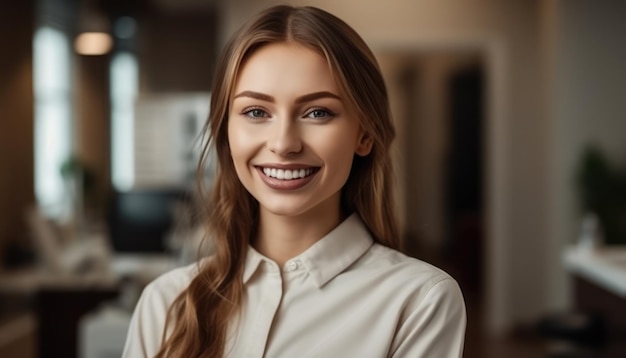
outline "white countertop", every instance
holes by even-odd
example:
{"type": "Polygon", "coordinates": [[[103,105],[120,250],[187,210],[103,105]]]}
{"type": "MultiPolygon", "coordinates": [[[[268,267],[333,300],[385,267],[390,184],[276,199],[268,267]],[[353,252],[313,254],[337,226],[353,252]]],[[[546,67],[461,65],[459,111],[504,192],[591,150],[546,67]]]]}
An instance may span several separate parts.
{"type": "Polygon", "coordinates": [[[588,250],[582,249],[576,246],[572,246],[565,249],[562,259],[566,268],[569,272],[577,274],[619,296],[626,298],[626,246],[610,246],[592,250],[588,250]]]}

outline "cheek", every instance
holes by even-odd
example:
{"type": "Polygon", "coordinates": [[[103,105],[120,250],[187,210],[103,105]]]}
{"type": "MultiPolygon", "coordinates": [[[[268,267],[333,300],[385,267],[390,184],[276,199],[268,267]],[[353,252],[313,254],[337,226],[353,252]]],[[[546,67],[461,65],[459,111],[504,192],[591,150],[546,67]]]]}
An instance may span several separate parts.
{"type": "Polygon", "coordinates": [[[333,174],[342,177],[347,177],[351,169],[355,148],[352,136],[348,135],[349,136],[328,136],[319,139],[318,146],[319,152],[317,153],[324,157],[326,163],[333,174]]]}

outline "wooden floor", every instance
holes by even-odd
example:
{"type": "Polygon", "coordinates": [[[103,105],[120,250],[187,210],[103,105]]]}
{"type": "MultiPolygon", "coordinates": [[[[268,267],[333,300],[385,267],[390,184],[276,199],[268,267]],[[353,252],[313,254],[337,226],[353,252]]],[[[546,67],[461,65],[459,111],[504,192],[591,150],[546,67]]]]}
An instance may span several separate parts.
{"type": "Polygon", "coordinates": [[[37,327],[35,318],[32,314],[26,313],[24,314],[15,316],[0,322],[0,357],[13,358],[35,358],[37,355],[36,331],[37,327]]]}

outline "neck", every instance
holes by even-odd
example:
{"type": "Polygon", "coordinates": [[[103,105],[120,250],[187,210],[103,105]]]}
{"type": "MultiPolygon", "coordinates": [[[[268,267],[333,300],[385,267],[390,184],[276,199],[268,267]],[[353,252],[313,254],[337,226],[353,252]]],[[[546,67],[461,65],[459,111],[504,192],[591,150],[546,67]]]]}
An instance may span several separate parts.
{"type": "Polygon", "coordinates": [[[335,205],[335,209],[326,207],[316,208],[306,213],[296,216],[282,216],[271,213],[261,208],[260,211],[259,229],[253,245],[257,251],[274,261],[282,267],[288,260],[300,254],[305,251],[340,224],[343,218],[339,209],[339,205],[335,205]]]}

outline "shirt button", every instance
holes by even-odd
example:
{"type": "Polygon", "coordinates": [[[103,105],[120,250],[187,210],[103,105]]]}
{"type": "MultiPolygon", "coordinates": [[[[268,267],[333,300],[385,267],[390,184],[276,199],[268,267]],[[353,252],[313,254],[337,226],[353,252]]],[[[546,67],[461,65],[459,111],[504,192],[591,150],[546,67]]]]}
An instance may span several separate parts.
{"type": "Polygon", "coordinates": [[[298,269],[298,262],[296,261],[291,261],[287,263],[287,270],[290,271],[296,271],[294,270],[298,269]]]}

